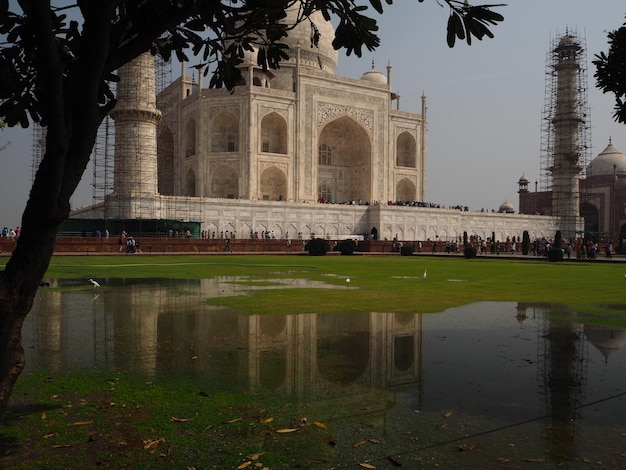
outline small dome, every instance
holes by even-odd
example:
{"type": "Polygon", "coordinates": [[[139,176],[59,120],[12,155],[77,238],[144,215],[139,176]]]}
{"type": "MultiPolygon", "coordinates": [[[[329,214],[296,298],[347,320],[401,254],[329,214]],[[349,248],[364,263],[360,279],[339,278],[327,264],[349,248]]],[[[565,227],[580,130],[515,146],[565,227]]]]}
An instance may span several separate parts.
{"type": "Polygon", "coordinates": [[[379,71],[374,68],[374,64],[372,61],[372,68],[361,76],[361,80],[363,80],[375,83],[387,85],[387,79],[383,73],[379,71]]]}
{"type": "Polygon", "coordinates": [[[600,176],[614,176],[612,175],[626,176],[626,157],[609,142],[608,146],[595,158],[588,164],[586,171],[586,178],[600,176]]]}
{"type": "Polygon", "coordinates": [[[505,202],[501,204],[498,212],[503,213],[514,213],[515,211],[512,204],[510,202],[506,201],[505,202]]]}
{"type": "Polygon", "coordinates": [[[523,175],[519,178],[518,184],[528,184],[529,182],[528,178],[523,175]]]}

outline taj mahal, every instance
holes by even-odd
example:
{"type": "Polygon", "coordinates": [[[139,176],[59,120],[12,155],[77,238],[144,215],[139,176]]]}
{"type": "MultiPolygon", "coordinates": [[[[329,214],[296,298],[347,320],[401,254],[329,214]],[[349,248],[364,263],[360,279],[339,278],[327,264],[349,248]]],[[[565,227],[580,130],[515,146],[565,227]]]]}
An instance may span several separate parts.
{"type": "MultiPolygon", "coordinates": [[[[406,240],[458,240],[464,232],[487,239],[494,234],[498,240],[521,236],[526,229],[532,237],[551,237],[559,227],[559,218],[545,215],[514,214],[504,206],[500,212],[472,212],[463,207],[444,208],[427,204],[427,103],[423,94],[419,113],[401,110],[399,94],[392,92],[391,64],[383,74],[371,64],[358,79],[337,75],[338,53],[332,46],[334,27],[317,12],[311,18],[321,34],[318,48],[310,48],[310,23],[297,24],[286,39],[289,56],[276,71],[258,67],[255,52],[247,52],[240,66],[242,81],[232,90],[203,87],[203,69],[190,77],[183,66],[179,77],[160,89],[156,86],[154,57],[146,53],[119,70],[118,102],[111,115],[115,128],[113,185],[103,202],[71,212],[72,219],[126,220],[157,219],[197,223],[198,231],[236,234],[241,238],[257,232],[271,231],[281,238],[327,236],[332,239],[359,236],[406,240]]],[[[295,10],[289,12],[285,21],[295,21],[295,10]]]]}

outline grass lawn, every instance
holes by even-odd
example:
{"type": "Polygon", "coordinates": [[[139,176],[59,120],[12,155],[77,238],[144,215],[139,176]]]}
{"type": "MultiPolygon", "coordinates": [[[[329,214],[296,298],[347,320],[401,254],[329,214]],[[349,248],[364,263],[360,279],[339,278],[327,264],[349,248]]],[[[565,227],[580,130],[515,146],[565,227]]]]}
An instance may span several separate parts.
{"type": "MultiPolygon", "coordinates": [[[[441,415],[420,413],[420,442],[409,433],[406,442],[384,442],[384,437],[376,434],[376,396],[371,395],[372,403],[355,402],[342,409],[310,403],[287,403],[273,396],[260,397],[252,393],[208,393],[185,381],[154,382],[151,378],[131,375],[124,371],[94,371],[90,373],[45,375],[27,372],[18,380],[9,409],[0,427],[0,467],[23,469],[100,468],[116,469],[185,468],[192,469],[393,468],[393,461],[376,459],[403,448],[461,439],[472,423],[459,420],[454,426],[441,427],[441,415]]],[[[448,308],[479,301],[508,301],[564,303],[589,321],[626,327],[626,263],[575,262],[549,263],[542,259],[510,259],[413,256],[220,256],[143,256],[86,256],[53,258],[46,277],[84,279],[77,289],[93,289],[88,278],[98,279],[106,290],[108,278],[210,278],[216,276],[234,276],[240,284],[271,285],[282,279],[305,279],[338,286],[334,288],[291,288],[249,291],[248,295],[213,299],[207,301],[255,314],[329,313],[360,312],[435,313],[448,308]]],[[[458,468],[460,455],[469,469],[505,458],[511,448],[501,442],[478,453],[460,453],[457,445],[416,452],[405,457],[405,468],[458,468]]],[[[532,452],[525,456],[519,445],[511,459],[536,458],[532,452]]]]}
{"type": "Polygon", "coordinates": [[[101,281],[107,278],[187,278],[194,279],[228,276],[250,277],[250,281],[270,282],[274,279],[301,278],[343,286],[350,277],[350,286],[343,289],[280,289],[253,291],[249,295],[211,300],[214,304],[230,306],[245,312],[257,314],[283,314],[375,311],[405,313],[431,313],[478,301],[512,301],[562,303],[584,311],[612,311],[617,314],[626,302],[626,263],[574,262],[550,263],[542,259],[509,259],[479,258],[468,260],[458,257],[350,256],[235,256],[161,256],[53,257],[47,276],[51,278],[85,278],[85,289],[92,288],[87,279],[95,278],[101,281]],[[423,279],[425,269],[428,277],[423,279]]]}

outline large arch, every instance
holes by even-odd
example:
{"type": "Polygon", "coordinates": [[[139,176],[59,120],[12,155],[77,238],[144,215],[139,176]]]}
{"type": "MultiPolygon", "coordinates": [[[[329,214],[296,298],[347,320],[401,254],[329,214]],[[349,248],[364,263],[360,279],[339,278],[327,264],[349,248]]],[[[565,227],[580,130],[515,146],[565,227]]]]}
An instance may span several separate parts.
{"type": "Polygon", "coordinates": [[[275,166],[271,166],[262,172],[260,179],[260,193],[263,200],[281,200],[285,199],[287,191],[287,180],[285,174],[275,166]]]}
{"type": "Polygon", "coordinates": [[[414,184],[407,178],[404,178],[398,182],[396,188],[396,201],[416,201],[416,189],[414,184]]]}
{"type": "Polygon", "coordinates": [[[211,175],[209,197],[228,198],[239,198],[239,178],[235,169],[226,165],[222,165],[214,170],[211,175]]]}
{"type": "Polygon", "coordinates": [[[580,216],[584,218],[584,228],[585,232],[590,232],[599,233],[599,212],[597,208],[591,204],[587,202],[583,202],[580,206],[580,216]]]}
{"type": "Polygon", "coordinates": [[[417,167],[417,147],[415,139],[409,132],[403,132],[398,136],[396,144],[396,166],[415,168],[417,167]]]}
{"type": "Polygon", "coordinates": [[[158,184],[158,192],[163,195],[174,195],[174,180],[175,174],[174,151],[174,141],[173,134],[169,128],[164,128],[158,137],[157,152],[158,184]]]}
{"type": "Polygon", "coordinates": [[[368,315],[346,313],[341,315],[317,314],[317,361],[318,371],[321,377],[332,384],[343,386],[356,382],[368,372],[371,360],[370,341],[370,327],[368,315]]]}
{"type": "Polygon", "coordinates": [[[196,154],[196,124],[195,119],[191,118],[187,122],[185,128],[185,156],[190,157],[196,154]]]}
{"type": "Polygon", "coordinates": [[[233,113],[226,111],[222,111],[213,117],[210,124],[210,136],[211,140],[210,147],[212,153],[227,153],[238,152],[239,148],[239,120],[233,113]]]}
{"type": "Polygon", "coordinates": [[[283,154],[287,154],[287,123],[281,116],[274,112],[273,112],[263,117],[261,124],[261,152],[283,154]]]}
{"type": "Polygon", "coordinates": [[[196,196],[196,179],[195,172],[190,168],[187,172],[185,179],[184,196],[192,196],[192,197],[196,196]]]}
{"type": "Polygon", "coordinates": [[[364,129],[353,120],[345,116],[326,124],[319,137],[318,155],[319,175],[318,185],[323,182],[332,186],[335,200],[341,202],[361,200],[364,202],[372,200],[372,168],[371,145],[370,137],[364,129]]]}

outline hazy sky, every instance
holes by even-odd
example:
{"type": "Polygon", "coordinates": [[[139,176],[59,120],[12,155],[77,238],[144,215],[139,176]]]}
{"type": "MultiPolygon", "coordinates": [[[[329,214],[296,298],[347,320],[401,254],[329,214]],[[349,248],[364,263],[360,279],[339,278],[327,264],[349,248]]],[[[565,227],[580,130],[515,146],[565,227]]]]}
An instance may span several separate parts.
{"type": "MultiPolygon", "coordinates": [[[[517,181],[523,173],[531,182],[529,189],[534,191],[534,181],[539,180],[540,158],[541,116],[544,105],[546,57],[554,38],[572,29],[586,41],[589,91],[588,98],[591,111],[593,158],[605,148],[610,138],[619,151],[626,152],[626,126],[615,123],[612,118],[613,97],[596,90],[591,61],[595,54],[608,49],[606,32],[619,28],[624,22],[626,5],[622,0],[509,0],[508,5],[497,9],[506,18],[502,24],[492,29],[496,38],[474,41],[470,48],[464,42],[449,50],[446,43],[447,8],[440,7],[435,0],[397,0],[379,19],[381,47],[373,53],[365,52],[362,58],[348,57],[340,51],[338,74],[357,78],[370,69],[374,59],[376,68],[385,74],[388,62],[392,67],[392,90],[401,93],[401,110],[420,113],[422,92],[427,97],[428,115],[426,200],[447,205],[468,205],[470,210],[497,209],[506,199],[517,208],[517,181]]],[[[0,154],[0,226],[19,226],[31,182],[32,130],[6,129],[0,132],[0,147],[11,142],[0,154]]],[[[91,204],[93,175],[90,167],[72,201],[73,208],[91,204]]]]}

